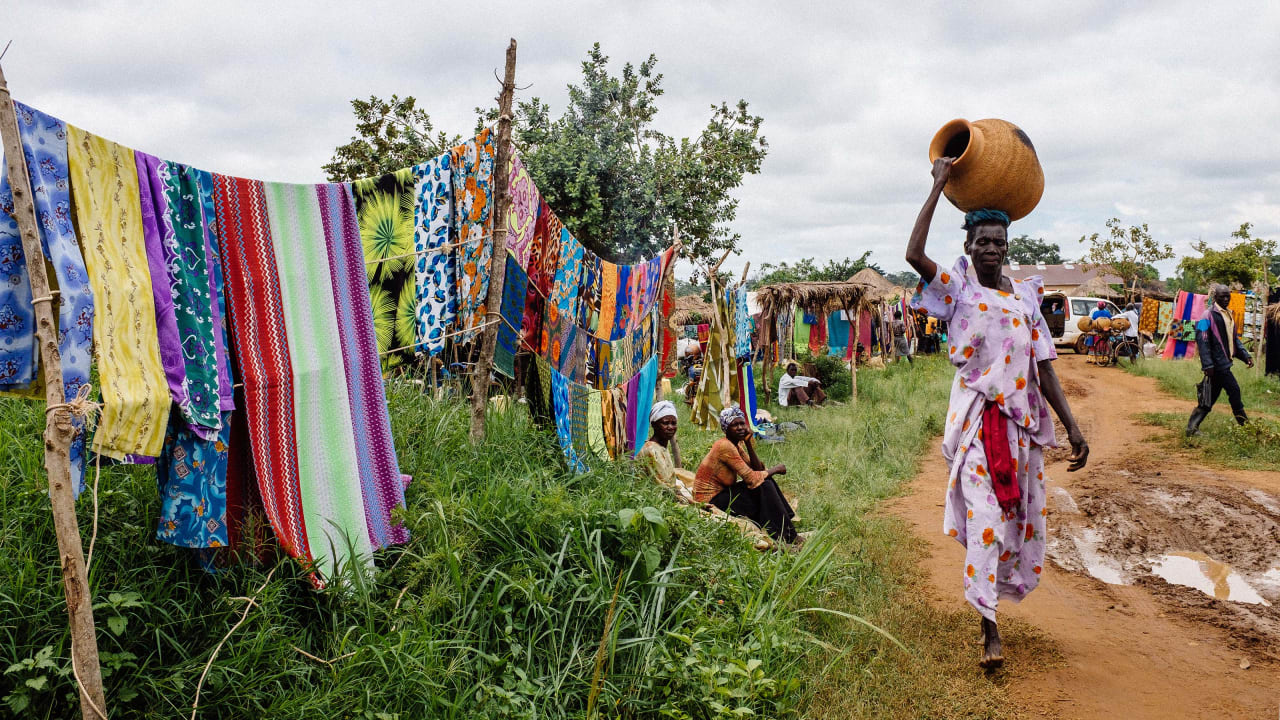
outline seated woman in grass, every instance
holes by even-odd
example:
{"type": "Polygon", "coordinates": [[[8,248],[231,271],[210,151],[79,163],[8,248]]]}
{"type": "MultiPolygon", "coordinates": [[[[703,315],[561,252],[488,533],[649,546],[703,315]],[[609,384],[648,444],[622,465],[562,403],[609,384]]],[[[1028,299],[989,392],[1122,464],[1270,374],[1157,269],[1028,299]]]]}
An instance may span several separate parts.
{"type": "Polygon", "coordinates": [[[637,463],[660,485],[672,491],[679,502],[690,504],[694,501],[692,489],[694,479],[692,473],[682,468],[676,467],[669,449],[670,442],[675,438],[678,428],[678,419],[674,403],[665,400],[655,404],[650,414],[650,420],[652,435],[637,454],[637,463]]]}
{"type": "Polygon", "coordinates": [[[781,464],[766,470],[751,445],[741,446],[751,433],[744,414],[738,407],[729,407],[720,412],[720,423],[725,436],[716,440],[700,464],[695,475],[694,498],[699,503],[709,503],[731,514],[746,517],[760,526],[773,538],[782,542],[800,544],[805,539],[797,533],[792,523],[795,513],[772,477],[787,474],[786,466],[781,464]]]}

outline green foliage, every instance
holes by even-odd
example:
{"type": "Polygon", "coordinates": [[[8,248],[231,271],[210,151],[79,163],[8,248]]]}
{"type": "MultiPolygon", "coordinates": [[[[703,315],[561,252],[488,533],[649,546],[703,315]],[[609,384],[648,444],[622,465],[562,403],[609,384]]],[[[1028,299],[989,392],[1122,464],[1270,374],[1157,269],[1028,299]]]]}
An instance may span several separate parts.
{"type": "Polygon", "coordinates": [[[852,393],[851,375],[847,361],[842,358],[826,354],[814,355],[807,350],[802,352],[798,359],[800,363],[811,362],[816,366],[816,378],[821,381],[824,390],[831,400],[845,401],[851,397],[852,393]]]}
{"type": "Polygon", "coordinates": [[[434,129],[428,114],[416,106],[416,99],[411,95],[402,99],[393,94],[388,101],[371,95],[368,100],[355,99],[350,102],[356,119],[356,133],[349,142],[336,148],[331,160],[322,167],[330,181],[338,182],[378,176],[411,166],[436,156],[460,142],[458,136],[450,137],[441,131],[432,136],[434,129]]]}
{"type": "Polygon", "coordinates": [[[1026,264],[1044,263],[1049,264],[1061,264],[1063,260],[1060,247],[1055,243],[1046,241],[1042,238],[1032,238],[1024,234],[1009,239],[1007,262],[1014,262],[1026,264]]]}
{"type": "Polygon", "coordinates": [[[852,275],[865,268],[871,268],[882,274],[885,274],[879,265],[870,261],[871,251],[866,251],[859,258],[853,259],[847,257],[840,260],[828,259],[825,265],[819,266],[814,258],[803,258],[795,262],[767,263],[762,264],[758,272],[749,279],[751,287],[760,287],[775,284],[815,281],[847,281],[852,275]]]}
{"type": "Polygon", "coordinates": [[[1251,236],[1250,230],[1253,224],[1245,222],[1237,230],[1231,233],[1234,243],[1222,250],[1214,249],[1202,240],[1196,242],[1193,247],[1202,256],[1198,258],[1187,257],[1180,260],[1178,285],[1182,289],[1204,291],[1212,283],[1219,283],[1251,289],[1256,281],[1268,282],[1272,278],[1276,241],[1251,236]]]}
{"type": "MultiPolygon", "coordinates": [[[[665,93],[655,54],[638,64],[624,63],[620,76],[610,73],[609,59],[597,44],[586,54],[580,84],[569,86],[568,106],[559,118],[552,118],[549,106],[536,97],[518,104],[512,136],[544,197],[579,240],[606,259],[621,263],[652,256],[670,244],[673,225],[678,226],[690,260],[704,262],[726,249],[736,248],[741,237],[727,228],[736,215],[738,200],[731,195],[746,175],[758,173],[769,146],[761,133],[762,117],[751,114],[747,102],[711,104],[709,121],[696,137],[675,138],[656,129],[657,101],[665,93]]],[[[496,118],[496,110],[482,114],[487,121],[496,118]]]]}
{"type": "Polygon", "coordinates": [[[1127,294],[1142,279],[1152,279],[1150,266],[1154,263],[1174,257],[1171,244],[1162,244],[1152,238],[1146,224],[1124,227],[1118,218],[1111,218],[1105,223],[1110,232],[1105,236],[1098,233],[1080,237],[1080,243],[1088,245],[1084,261],[1088,265],[1105,268],[1122,279],[1127,294]]]}
{"type": "Polygon", "coordinates": [[[913,288],[918,284],[920,278],[918,274],[912,271],[899,271],[885,274],[886,279],[896,287],[913,288]]]}

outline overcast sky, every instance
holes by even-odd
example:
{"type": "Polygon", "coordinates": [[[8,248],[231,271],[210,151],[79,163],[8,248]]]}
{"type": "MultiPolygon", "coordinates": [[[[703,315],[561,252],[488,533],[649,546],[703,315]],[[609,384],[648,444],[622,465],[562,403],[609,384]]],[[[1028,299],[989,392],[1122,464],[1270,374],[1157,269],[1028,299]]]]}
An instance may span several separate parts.
{"type": "MultiPolygon", "coordinates": [[[[676,136],[696,135],[705,124],[710,104],[744,98],[763,119],[770,150],[761,174],[746,180],[734,229],[743,236],[742,254],[725,265],[860,255],[866,249],[887,270],[905,269],[902,248],[930,182],[926,147],[936,129],[952,118],[1002,117],[1021,126],[1035,143],[1047,180],[1039,208],[1010,229],[1057,242],[1070,258],[1081,254],[1080,235],[1103,231],[1106,218],[1149,224],[1152,234],[1186,255],[1196,237],[1221,246],[1242,221],[1254,222],[1256,234],[1280,240],[1280,2],[896,2],[555,3],[241,2],[171,3],[0,0],[0,43],[15,40],[3,64],[14,97],[98,134],[160,156],[221,172],[273,180],[322,182],[321,166],[354,131],[348,100],[358,96],[415,95],[439,129],[463,135],[473,128],[475,106],[492,104],[508,37],[519,40],[518,97],[540,96],[559,111],[589,47],[598,40],[617,67],[656,52],[666,88],[656,123],[676,136]]],[[[931,253],[948,261],[962,250],[961,214],[943,201],[933,224],[931,253]]]]}

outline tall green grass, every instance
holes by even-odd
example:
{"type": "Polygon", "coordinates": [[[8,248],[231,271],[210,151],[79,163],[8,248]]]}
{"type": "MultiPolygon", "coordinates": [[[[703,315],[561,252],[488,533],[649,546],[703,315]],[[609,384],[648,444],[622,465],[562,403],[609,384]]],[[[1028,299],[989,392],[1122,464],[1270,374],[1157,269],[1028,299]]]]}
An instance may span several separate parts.
{"type": "MultiPolygon", "coordinates": [[[[1157,359],[1144,359],[1136,363],[1124,365],[1125,369],[1136,375],[1154,378],[1162,390],[1188,401],[1188,416],[1195,403],[1196,385],[1204,377],[1198,360],[1168,361],[1157,359]]],[[[1241,388],[1243,401],[1247,411],[1260,411],[1265,413],[1280,414],[1280,378],[1273,375],[1265,376],[1237,361],[1232,370],[1241,388]]],[[[1229,411],[1224,394],[1218,402],[1229,411]]]]}
{"type": "MultiPolygon", "coordinates": [[[[943,361],[928,360],[859,375],[859,401],[840,408],[785,411],[781,419],[804,419],[810,428],[762,451],[767,462],[786,462],[785,491],[798,497],[802,528],[821,531],[800,553],[757,553],[732,526],[706,521],[621,463],[578,475],[565,471],[553,434],[532,424],[522,406],[490,416],[488,440],[476,448],[467,443],[467,407],[432,401],[407,382],[388,385],[393,427],[402,469],[414,476],[402,518],[413,534],[409,544],[377,553],[377,574],[347,573],[323,592],[313,591],[290,560],[206,574],[188,553],[153,539],[158,500],[153,472],[132,466],[102,469],[101,520],[90,577],[112,718],[187,717],[200,674],[214,649],[273,570],[246,621],[230,638],[213,663],[200,698],[200,717],[513,718],[612,717],[650,718],[968,716],[975,707],[999,717],[1002,699],[955,646],[971,618],[938,611],[919,599],[916,542],[878,506],[912,476],[928,438],[940,431],[951,370],[943,361]],[[868,619],[902,641],[905,649],[858,618],[868,619]]],[[[0,404],[0,672],[0,716],[58,718],[76,715],[76,696],[68,665],[68,637],[52,524],[42,480],[42,408],[6,399],[0,404]]],[[[716,435],[681,424],[686,466],[693,467],[716,435]]],[[[80,503],[82,534],[89,536],[91,509],[87,497],[80,503]]]]}

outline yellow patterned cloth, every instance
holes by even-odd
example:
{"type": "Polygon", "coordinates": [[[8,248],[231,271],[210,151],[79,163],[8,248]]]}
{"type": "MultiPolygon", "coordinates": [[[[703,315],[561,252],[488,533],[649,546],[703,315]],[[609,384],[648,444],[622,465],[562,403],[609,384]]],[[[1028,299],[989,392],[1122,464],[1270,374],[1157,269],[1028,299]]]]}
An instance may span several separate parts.
{"type": "Polygon", "coordinates": [[[1242,335],[1245,327],[1246,296],[1242,293],[1231,293],[1228,305],[1228,311],[1232,314],[1234,321],[1236,335],[1242,335]]]}
{"type": "Polygon", "coordinates": [[[134,151],[68,125],[69,168],[76,216],[87,270],[97,310],[93,330],[104,407],[91,445],[94,452],[123,461],[129,454],[156,457],[161,452],[171,404],[170,394],[160,359],[153,297],[140,214],[139,189],[134,151]]]}

